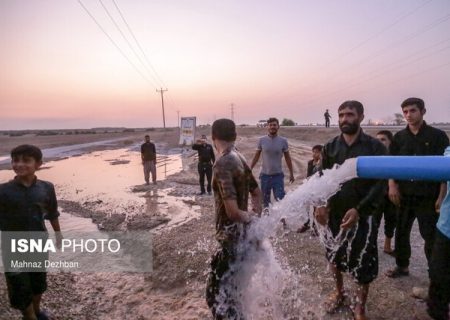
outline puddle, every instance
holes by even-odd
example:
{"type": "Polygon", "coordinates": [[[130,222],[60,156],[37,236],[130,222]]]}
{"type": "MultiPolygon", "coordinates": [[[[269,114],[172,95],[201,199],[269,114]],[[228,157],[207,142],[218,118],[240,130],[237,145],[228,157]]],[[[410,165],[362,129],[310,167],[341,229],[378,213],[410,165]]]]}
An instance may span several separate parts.
{"type": "MultiPolygon", "coordinates": [[[[70,145],[44,149],[42,150],[44,158],[55,158],[72,156],[81,154],[81,149],[92,147],[94,146],[107,145],[116,143],[117,141],[124,140],[123,138],[117,138],[119,139],[114,139],[98,141],[87,143],[70,145]]],[[[10,159],[9,155],[2,155],[0,158],[0,164],[10,163],[10,159]]]]}
{"type": "MultiPolygon", "coordinates": [[[[63,234],[68,231],[83,232],[99,232],[97,226],[93,223],[92,223],[91,219],[79,217],[74,215],[59,208],[60,215],[59,219],[63,234]]],[[[46,224],[47,230],[49,230],[51,234],[54,232],[49,221],[45,220],[46,224]]]]}
{"type": "MultiPolygon", "coordinates": [[[[53,182],[59,199],[64,200],[74,201],[92,210],[105,212],[109,215],[118,214],[125,214],[128,220],[136,216],[144,216],[140,219],[153,218],[163,218],[170,221],[155,229],[159,230],[168,226],[174,226],[199,216],[198,207],[186,205],[183,201],[193,201],[192,197],[181,197],[169,196],[170,188],[163,189],[161,181],[158,185],[144,185],[143,169],[140,157],[140,151],[127,149],[119,149],[92,152],[75,157],[71,157],[56,161],[45,162],[44,170],[38,171],[37,175],[41,179],[53,182]]],[[[157,181],[165,180],[167,176],[182,171],[182,158],[180,154],[170,154],[168,155],[159,155],[157,159],[157,181]]],[[[10,180],[14,175],[13,170],[0,170],[0,183],[10,180]]],[[[74,221],[73,225],[83,225],[82,220],[74,221]]]]}

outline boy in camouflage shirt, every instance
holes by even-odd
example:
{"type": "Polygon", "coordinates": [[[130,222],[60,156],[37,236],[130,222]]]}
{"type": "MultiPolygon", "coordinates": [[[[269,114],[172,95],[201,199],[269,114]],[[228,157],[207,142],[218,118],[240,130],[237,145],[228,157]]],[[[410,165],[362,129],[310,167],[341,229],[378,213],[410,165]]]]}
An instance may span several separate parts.
{"type": "Polygon", "coordinates": [[[228,119],[219,119],[212,124],[212,138],[219,157],[216,161],[213,168],[213,188],[215,200],[216,222],[216,238],[220,245],[220,249],[213,255],[211,263],[211,270],[208,277],[206,295],[208,305],[212,312],[214,319],[243,319],[236,293],[236,287],[232,284],[234,272],[230,269],[236,260],[238,240],[244,236],[246,226],[252,219],[254,214],[260,214],[262,209],[262,200],[261,191],[244,157],[235,149],[234,144],[236,137],[236,130],[234,122],[228,119]],[[249,194],[251,195],[252,207],[252,213],[248,211],[249,194]]]}

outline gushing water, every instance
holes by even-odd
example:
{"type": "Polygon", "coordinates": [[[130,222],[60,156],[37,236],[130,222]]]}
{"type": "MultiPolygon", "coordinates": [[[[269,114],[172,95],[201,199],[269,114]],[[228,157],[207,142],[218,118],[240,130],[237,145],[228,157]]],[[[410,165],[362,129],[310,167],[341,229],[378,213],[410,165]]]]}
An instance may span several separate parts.
{"type": "MultiPolygon", "coordinates": [[[[234,288],[225,288],[227,292],[237,289],[237,298],[240,302],[242,313],[246,319],[285,319],[282,308],[282,297],[283,291],[290,282],[295,281],[290,275],[288,268],[283,268],[276,256],[275,252],[269,239],[276,237],[276,233],[282,224],[279,220],[294,221],[303,224],[308,218],[310,214],[310,207],[324,206],[329,198],[338,192],[343,183],[356,177],[356,159],[349,159],[341,166],[328,170],[324,170],[322,177],[317,174],[311,177],[295,190],[287,194],[284,199],[273,204],[268,211],[249,225],[245,236],[238,245],[238,260],[232,267],[230,272],[234,279],[228,284],[234,288]]],[[[318,225],[318,230],[321,241],[328,250],[335,251],[345,241],[351,242],[346,232],[341,231],[335,238],[327,227],[318,225]]]]}

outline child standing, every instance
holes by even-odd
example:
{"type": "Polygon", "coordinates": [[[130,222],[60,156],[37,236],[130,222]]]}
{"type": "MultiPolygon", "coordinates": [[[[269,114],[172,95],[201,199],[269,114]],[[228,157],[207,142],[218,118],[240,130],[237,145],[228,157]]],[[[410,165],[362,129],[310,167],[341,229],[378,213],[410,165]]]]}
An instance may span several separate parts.
{"type": "MultiPolygon", "coordinates": [[[[57,238],[61,239],[60,228],[58,217],[57,201],[53,184],[49,182],[37,179],[35,173],[42,164],[42,152],[38,147],[31,145],[21,145],[11,150],[11,159],[12,167],[16,175],[14,179],[6,183],[0,184],[0,230],[7,232],[19,232],[28,231],[47,232],[44,219],[49,220],[53,229],[57,234],[57,238]]],[[[10,303],[12,307],[21,311],[25,320],[42,320],[49,319],[48,314],[40,309],[41,296],[47,290],[46,272],[5,272],[5,275],[10,303]]]]}
{"type": "MultiPolygon", "coordinates": [[[[308,178],[313,175],[317,172],[320,171],[321,165],[321,155],[323,146],[321,145],[314,145],[312,149],[312,159],[308,161],[307,166],[307,178],[308,178]]],[[[308,220],[296,231],[299,233],[303,233],[310,229],[310,219],[308,216],[308,220]]],[[[312,233],[315,234],[315,232],[312,233]]]]}

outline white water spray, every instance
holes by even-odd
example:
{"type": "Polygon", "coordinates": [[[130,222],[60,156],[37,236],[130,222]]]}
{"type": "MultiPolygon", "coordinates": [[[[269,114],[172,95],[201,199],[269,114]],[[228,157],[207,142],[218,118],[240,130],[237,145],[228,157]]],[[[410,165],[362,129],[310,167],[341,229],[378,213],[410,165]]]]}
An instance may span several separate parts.
{"type": "MultiPolygon", "coordinates": [[[[356,159],[349,159],[343,164],[330,170],[324,170],[322,177],[317,174],[311,177],[295,190],[286,195],[284,199],[276,203],[269,208],[269,212],[249,225],[245,239],[241,240],[238,246],[238,254],[241,258],[232,267],[234,278],[233,282],[237,289],[240,302],[245,319],[285,319],[282,308],[282,296],[283,290],[289,282],[296,281],[289,278],[289,272],[283,269],[277,258],[269,239],[275,237],[278,229],[281,225],[280,221],[283,217],[286,221],[296,221],[303,223],[307,220],[311,206],[317,207],[326,205],[328,199],[339,191],[343,183],[356,177],[356,159]]],[[[327,227],[319,225],[318,231],[320,236],[320,240],[326,248],[335,251],[345,241],[353,241],[347,238],[347,232],[341,231],[335,238],[327,227]]]]}

